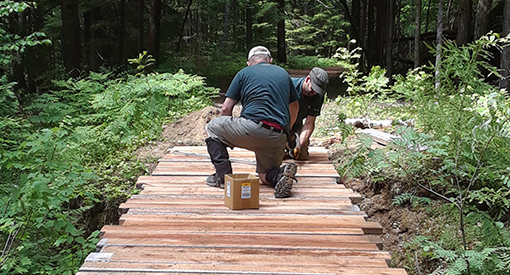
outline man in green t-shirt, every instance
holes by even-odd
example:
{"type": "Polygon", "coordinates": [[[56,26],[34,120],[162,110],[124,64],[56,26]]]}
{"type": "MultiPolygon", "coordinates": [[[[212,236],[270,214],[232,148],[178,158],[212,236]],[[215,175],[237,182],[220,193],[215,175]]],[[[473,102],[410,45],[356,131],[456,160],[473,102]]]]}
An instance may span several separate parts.
{"type": "Polygon", "coordinates": [[[291,78],[299,96],[299,111],[296,121],[291,128],[290,134],[288,140],[287,150],[290,157],[300,160],[305,160],[309,158],[309,154],[308,150],[309,140],[315,128],[316,117],[320,115],[321,109],[324,102],[325,91],[326,87],[329,82],[329,77],[326,71],[315,66],[306,77],[298,78],[291,78]]]}
{"type": "Polygon", "coordinates": [[[274,194],[277,198],[289,197],[295,178],[297,167],[295,163],[290,162],[281,167],[288,133],[297,116],[298,106],[298,95],[291,79],[287,72],[283,68],[271,64],[272,60],[269,50],[261,45],[251,49],[248,55],[247,66],[237,73],[229,87],[221,111],[221,116],[208,123],[206,129],[209,137],[205,140],[210,157],[215,169],[215,173],[207,178],[206,184],[215,187],[224,187],[224,175],[233,173],[227,147],[237,147],[247,149],[255,153],[256,161],[256,170],[262,183],[270,185],[275,189],[274,194]],[[238,101],[243,105],[240,117],[232,117],[232,110],[238,101]]]}

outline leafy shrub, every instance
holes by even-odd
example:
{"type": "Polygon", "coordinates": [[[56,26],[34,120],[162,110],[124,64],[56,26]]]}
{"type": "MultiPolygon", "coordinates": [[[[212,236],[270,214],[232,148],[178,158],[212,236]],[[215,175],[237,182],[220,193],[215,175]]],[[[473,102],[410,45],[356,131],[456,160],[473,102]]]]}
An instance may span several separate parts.
{"type": "Polygon", "coordinates": [[[413,194],[425,189],[432,197],[441,199],[450,207],[441,209],[443,217],[455,217],[451,224],[455,225],[436,241],[421,242],[421,246],[428,255],[445,263],[433,274],[503,274],[510,266],[508,259],[510,237],[502,222],[509,220],[510,200],[509,170],[510,156],[510,103],[503,92],[488,81],[484,76],[497,75],[497,70],[489,65],[490,47],[508,46],[508,38],[500,39],[495,35],[488,35],[469,45],[459,48],[447,42],[443,51],[442,69],[437,79],[430,74],[435,68],[420,68],[409,72],[405,77],[397,76],[393,86],[387,87],[381,72],[377,69],[367,76],[359,78],[357,68],[351,68],[349,72],[353,74],[344,78],[349,84],[352,93],[357,96],[352,101],[362,110],[371,109],[367,106],[390,106],[378,114],[392,114],[394,119],[413,119],[414,125],[399,128],[396,133],[401,137],[383,149],[371,149],[371,143],[365,139],[359,139],[357,150],[347,155],[339,166],[339,171],[342,175],[373,177],[396,178],[406,183],[406,193],[395,198],[395,202],[400,204],[418,199],[413,194]],[[378,100],[383,103],[373,104],[373,100],[378,100]],[[441,84],[436,88],[436,80],[441,84]]]}
{"type": "Polygon", "coordinates": [[[287,63],[283,66],[287,68],[298,69],[310,69],[314,67],[319,67],[323,68],[327,67],[338,66],[338,62],[334,59],[328,58],[324,58],[316,56],[307,56],[299,55],[297,56],[289,56],[287,59],[287,63]]]}
{"type": "MultiPolygon", "coordinates": [[[[100,221],[90,218],[92,211],[98,212],[97,208],[115,209],[133,192],[135,179],[146,170],[139,161],[133,159],[132,151],[139,145],[158,138],[163,124],[169,120],[211,104],[211,98],[217,89],[205,87],[202,77],[187,75],[181,71],[175,74],[153,74],[114,79],[108,74],[93,74],[82,80],[55,81],[56,89],[33,99],[30,105],[24,107],[26,119],[8,117],[9,112],[5,111],[0,120],[2,145],[0,149],[0,176],[3,180],[0,186],[0,227],[4,249],[0,257],[2,274],[74,274],[89,252],[94,250],[98,235],[97,228],[105,221],[114,220],[114,216],[100,221]],[[94,228],[89,228],[84,220],[89,221],[94,228]]],[[[0,85],[0,99],[7,101],[13,93],[11,84],[0,85]]],[[[17,116],[21,117],[19,110],[15,110],[17,116]]]]}
{"type": "Polygon", "coordinates": [[[82,167],[75,148],[69,147],[66,140],[70,132],[64,129],[45,129],[33,134],[15,151],[1,151],[0,165],[4,182],[0,187],[0,207],[2,214],[0,218],[0,229],[2,233],[5,248],[1,256],[2,270],[11,274],[71,274],[69,270],[84,260],[85,252],[90,251],[91,242],[98,234],[91,235],[88,241],[81,235],[85,232],[79,229],[78,222],[81,213],[86,210],[94,198],[87,191],[86,184],[93,179],[93,174],[82,167]]]}

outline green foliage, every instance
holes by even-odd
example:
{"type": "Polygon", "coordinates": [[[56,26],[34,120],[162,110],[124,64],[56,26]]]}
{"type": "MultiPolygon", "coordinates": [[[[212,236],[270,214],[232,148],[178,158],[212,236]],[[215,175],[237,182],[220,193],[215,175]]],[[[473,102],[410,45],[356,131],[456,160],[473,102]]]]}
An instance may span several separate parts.
{"type": "Polygon", "coordinates": [[[175,74],[152,74],[142,78],[129,77],[127,81],[112,84],[103,93],[95,95],[91,103],[97,114],[98,124],[91,129],[95,136],[105,143],[111,143],[125,146],[144,143],[150,140],[160,132],[163,123],[167,117],[175,118],[210,105],[212,96],[218,91],[214,88],[204,87],[204,81],[202,77],[186,75],[181,71],[175,74]]]}
{"type": "Polygon", "coordinates": [[[137,71],[136,77],[137,76],[146,75],[152,71],[156,61],[152,56],[153,55],[149,55],[147,51],[143,51],[143,52],[139,54],[138,58],[130,59],[128,59],[129,64],[134,65],[137,71]]]}
{"type": "Polygon", "coordinates": [[[327,57],[331,57],[335,54],[335,50],[341,46],[344,46],[343,41],[348,41],[347,34],[350,26],[343,14],[338,12],[338,9],[332,8],[336,5],[335,1],[325,1],[320,5],[313,7],[314,12],[306,14],[299,10],[302,7],[296,6],[289,14],[290,18],[286,20],[286,32],[288,37],[286,41],[291,52],[295,55],[308,55],[312,56],[317,55],[327,57]]]}
{"type": "Polygon", "coordinates": [[[319,67],[323,68],[328,67],[335,66],[339,65],[337,61],[333,59],[329,58],[323,58],[315,56],[306,56],[301,55],[297,56],[292,56],[288,57],[287,62],[284,67],[286,67],[294,69],[310,69],[314,67],[319,67]]]}
{"type": "Polygon", "coordinates": [[[416,207],[420,205],[428,205],[432,204],[432,200],[429,198],[424,197],[420,197],[410,193],[404,193],[397,196],[393,199],[393,204],[396,205],[403,205],[408,202],[410,202],[413,207],[416,207]]]}
{"type": "Polygon", "coordinates": [[[93,174],[81,167],[75,148],[67,146],[66,140],[70,132],[64,129],[44,129],[28,137],[28,142],[22,143],[17,151],[1,151],[1,167],[5,168],[1,174],[6,184],[0,185],[0,209],[3,214],[0,218],[0,228],[6,249],[1,256],[2,270],[11,274],[62,274],[84,260],[84,254],[78,254],[74,257],[68,257],[78,251],[89,251],[91,244],[82,237],[83,231],[76,226],[81,213],[85,212],[94,199],[85,187],[88,181],[93,180],[93,174]]]}
{"type": "Polygon", "coordinates": [[[374,68],[369,76],[361,77],[355,66],[346,71],[344,78],[355,95],[364,95],[349,100],[339,100],[339,106],[364,115],[368,113],[391,116],[395,119],[406,120],[413,118],[408,126],[398,128],[394,133],[400,137],[382,149],[372,149],[370,140],[359,139],[356,152],[347,154],[338,168],[342,175],[398,179],[405,184],[406,192],[394,198],[394,204],[426,202],[413,195],[421,189],[438,198],[451,207],[441,210],[441,218],[454,216],[449,229],[444,231],[438,241],[429,241],[420,243],[425,253],[432,253],[432,258],[444,263],[434,274],[507,274],[502,270],[508,270],[509,233],[501,221],[507,220],[510,203],[509,169],[510,157],[510,102],[502,91],[490,83],[487,78],[492,75],[497,76],[497,70],[489,65],[491,49],[508,45],[508,39],[502,39],[490,34],[471,44],[459,48],[447,42],[443,51],[442,69],[439,75],[440,89],[435,89],[435,78],[429,74],[435,68],[420,68],[409,72],[405,77],[398,75],[392,87],[388,87],[382,70],[374,68]],[[370,110],[374,107],[384,107],[378,111],[370,110]]]}
{"type": "Polygon", "coordinates": [[[9,22],[8,18],[14,14],[22,12],[37,4],[31,2],[0,1],[0,66],[4,67],[10,64],[16,59],[19,59],[19,55],[24,53],[28,48],[43,44],[49,44],[52,42],[47,39],[44,33],[39,32],[35,32],[22,37],[17,34],[9,32],[9,22]]]}
{"type": "MultiPolygon", "coordinates": [[[[211,104],[211,95],[217,92],[214,88],[205,87],[202,77],[187,75],[181,71],[175,74],[153,74],[114,79],[108,74],[91,74],[82,80],[55,81],[55,91],[36,96],[24,110],[25,119],[10,118],[6,114],[0,117],[1,140],[0,155],[0,176],[3,180],[0,186],[0,228],[4,250],[0,256],[1,274],[74,274],[85,258],[95,247],[99,232],[93,230],[100,226],[101,220],[92,216],[93,207],[114,210],[134,192],[134,184],[139,175],[148,171],[139,161],[133,160],[133,151],[139,145],[158,138],[164,122],[211,104]],[[90,224],[84,224],[83,220],[88,220],[90,224]]],[[[9,101],[13,85],[3,81],[0,100],[9,101]]],[[[105,221],[116,221],[115,217],[104,216],[105,221]]]]}
{"type": "Polygon", "coordinates": [[[0,77],[0,116],[5,117],[14,115],[18,111],[19,105],[16,97],[13,91],[13,87],[16,84],[12,82],[8,82],[7,78],[4,74],[4,76],[0,77]]]}
{"type": "MultiPolygon", "coordinates": [[[[494,222],[488,215],[474,210],[470,215],[467,216],[466,225],[467,233],[472,241],[468,250],[462,248],[459,242],[454,239],[458,234],[455,227],[442,227],[443,231],[439,242],[435,242],[424,236],[417,236],[409,246],[414,246],[421,250],[422,256],[437,260],[442,263],[432,274],[467,274],[469,269],[470,274],[507,274],[510,267],[510,262],[508,261],[510,249],[510,236],[508,230],[505,229],[502,223],[494,222]]],[[[456,222],[447,220],[446,222],[456,222]]]]}

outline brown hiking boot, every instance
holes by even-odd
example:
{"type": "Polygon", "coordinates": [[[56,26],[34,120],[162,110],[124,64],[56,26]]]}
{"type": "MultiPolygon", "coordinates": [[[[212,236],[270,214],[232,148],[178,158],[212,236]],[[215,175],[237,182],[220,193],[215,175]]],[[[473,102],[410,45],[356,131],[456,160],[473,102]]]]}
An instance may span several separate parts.
{"type": "Polygon", "coordinates": [[[278,180],[276,184],[274,194],[276,198],[285,198],[290,196],[291,190],[294,182],[297,182],[295,175],[297,171],[297,166],[294,162],[290,162],[283,166],[279,170],[278,180]]]}

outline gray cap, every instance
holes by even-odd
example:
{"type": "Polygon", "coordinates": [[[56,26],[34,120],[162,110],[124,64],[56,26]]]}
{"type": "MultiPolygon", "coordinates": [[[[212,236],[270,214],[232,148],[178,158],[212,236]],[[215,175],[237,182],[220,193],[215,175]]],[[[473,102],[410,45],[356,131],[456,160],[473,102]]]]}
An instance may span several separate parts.
{"type": "Polygon", "coordinates": [[[310,72],[309,74],[311,81],[312,90],[322,96],[325,94],[325,90],[327,85],[329,82],[329,77],[326,71],[320,68],[316,67],[314,67],[310,72]]]}
{"type": "Polygon", "coordinates": [[[249,52],[248,56],[248,60],[249,60],[255,55],[265,54],[266,55],[270,57],[271,57],[271,53],[270,52],[266,47],[262,46],[255,46],[257,47],[253,47],[249,52]]]}

